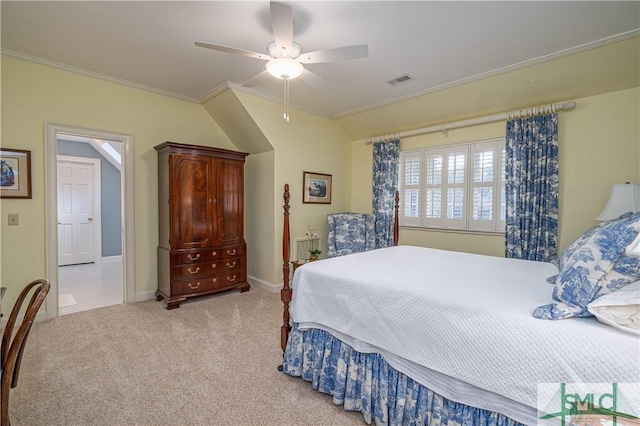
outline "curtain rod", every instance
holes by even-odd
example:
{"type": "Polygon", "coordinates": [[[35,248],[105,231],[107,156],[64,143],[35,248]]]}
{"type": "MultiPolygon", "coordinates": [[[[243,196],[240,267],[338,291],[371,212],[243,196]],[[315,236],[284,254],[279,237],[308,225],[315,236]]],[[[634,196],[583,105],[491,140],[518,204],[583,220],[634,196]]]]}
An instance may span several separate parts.
{"type": "Polygon", "coordinates": [[[449,130],[454,129],[499,121],[503,121],[518,118],[545,114],[554,113],[558,111],[569,111],[575,109],[577,103],[573,101],[569,101],[564,103],[553,104],[540,106],[504,113],[496,114],[488,116],[458,121],[445,124],[432,126],[403,132],[374,137],[367,139],[364,144],[368,144],[399,139],[402,137],[407,137],[437,132],[443,132],[447,137],[449,130]]]}

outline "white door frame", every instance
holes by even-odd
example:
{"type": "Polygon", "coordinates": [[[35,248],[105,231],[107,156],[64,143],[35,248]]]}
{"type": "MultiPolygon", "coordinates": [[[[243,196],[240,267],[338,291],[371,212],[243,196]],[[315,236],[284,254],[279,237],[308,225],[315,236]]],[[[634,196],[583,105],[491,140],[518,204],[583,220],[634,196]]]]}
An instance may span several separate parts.
{"type": "Polygon", "coordinates": [[[122,214],[123,270],[123,299],[125,303],[135,302],[134,236],[133,161],[133,135],[45,122],[45,174],[47,181],[45,194],[46,210],[45,230],[46,234],[46,254],[45,258],[46,272],[46,278],[51,284],[50,293],[46,304],[47,320],[59,317],[58,298],[59,294],[58,263],[57,191],[57,141],[59,133],[117,141],[122,143],[122,161],[123,167],[121,173],[122,214]]]}
{"type": "MultiPolygon", "coordinates": [[[[57,155],[57,163],[64,162],[78,164],[85,164],[90,163],[93,167],[93,176],[91,176],[93,183],[92,199],[91,200],[92,216],[91,220],[93,229],[92,242],[92,250],[94,254],[94,262],[97,263],[101,262],[102,254],[102,241],[101,237],[102,233],[101,208],[101,163],[99,158],[90,158],[74,156],[57,155]]],[[[60,234],[60,227],[58,227],[58,237],[60,234]]],[[[60,267],[60,262],[57,263],[60,267]]]]}

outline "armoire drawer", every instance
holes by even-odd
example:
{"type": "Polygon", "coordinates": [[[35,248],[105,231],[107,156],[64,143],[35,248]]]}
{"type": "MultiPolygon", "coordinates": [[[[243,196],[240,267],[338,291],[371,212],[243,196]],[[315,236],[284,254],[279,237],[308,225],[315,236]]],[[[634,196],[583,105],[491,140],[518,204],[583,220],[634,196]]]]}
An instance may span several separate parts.
{"type": "Polygon", "coordinates": [[[246,257],[242,256],[243,257],[232,258],[226,259],[219,262],[215,262],[217,273],[234,271],[238,270],[245,269],[245,265],[246,257]]]}
{"type": "Polygon", "coordinates": [[[221,277],[203,277],[201,278],[197,278],[186,280],[176,280],[171,282],[171,291],[173,295],[186,295],[198,293],[203,293],[214,290],[220,286],[217,284],[221,277]]]}
{"type": "Polygon", "coordinates": [[[214,249],[209,248],[205,249],[197,249],[189,250],[171,251],[171,265],[187,264],[216,261],[222,259],[222,255],[223,251],[219,249],[214,249]]]}
{"type": "Polygon", "coordinates": [[[246,270],[239,270],[237,271],[231,271],[220,277],[219,281],[220,285],[225,287],[234,285],[242,282],[246,282],[246,270]]]}
{"type": "Polygon", "coordinates": [[[220,275],[209,277],[205,277],[189,279],[177,280],[172,281],[171,286],[172,294],[181,295],[186,295],[210,291],[222,288],[232,287],[237,283],[246,282],[246,270],[239,270],[220,275]]]}
{"type": "Polygon", "coordinates": [[[227,247],[220,249],[222,258],[225,259],[234,257],[243,256],[245,255],[245,247],[247,246],[241,245],[237,246],[227,247]]]}
{"type": "Polygon", "coordinates": [[[181,250],[171,250],[171,264],[176,265],[215,261],[245,255],[245,245],[237,245],[239,246],[209,248],[203,249],[181,250]]]}
{"type": "Polygon", "coordinates": [[[171,273],[172,279],[192,279],[211,276],[214,275],[212,265],[217,264],[214,262],[201,262],[199,263],[187,264],[171,266],[171,273]]]}
{"type": "Polygon", "coordinates": [[[243,269],[245,268],[245,257],[240,257],[238,258],[231,258],[214,262],[205,262],[189,264],[176,265],[171,267],[172,277],[174,279],[189,279],[223,274],[231,271],[243,269]]]}

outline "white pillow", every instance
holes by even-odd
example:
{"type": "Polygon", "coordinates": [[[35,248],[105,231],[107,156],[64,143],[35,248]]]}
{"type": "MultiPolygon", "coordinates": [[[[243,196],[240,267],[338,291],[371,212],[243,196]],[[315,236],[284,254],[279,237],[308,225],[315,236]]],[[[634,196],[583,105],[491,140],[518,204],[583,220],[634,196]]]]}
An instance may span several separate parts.
{"type": "Polygon", "coordinates": [[[640,257],[640,234],[638,234],[638,235],[626,249],[625,253],[627,254],[625,255],[631,256],[640,257]]]}
{"type": "Polygon", "coordinates": [[[636,281],[597,299],[587,305],[588,310],[601,322],[627,332],[640,335],[640,281],[636,281]]]}

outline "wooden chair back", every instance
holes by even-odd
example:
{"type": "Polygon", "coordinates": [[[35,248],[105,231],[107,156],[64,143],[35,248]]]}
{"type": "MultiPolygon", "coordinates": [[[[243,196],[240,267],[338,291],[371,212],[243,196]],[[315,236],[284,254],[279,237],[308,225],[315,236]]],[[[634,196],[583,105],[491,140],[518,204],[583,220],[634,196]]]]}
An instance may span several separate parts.
{"type": "Polygon", "coordinates": [[[2,369],[1,390],[0,426],[9,426],[8,408],[10,388],[15,388],[18,381],[19,372],[25,345],[35,318],[50,289],[50,283],[42,278],[28,284],[21,292],[11,312],[2,337],[2,343],[0,349],[0,357],[2,369]],[[14,330],[20,312],[27,299],[29,300],[24,311],[23,319],[16,332],[14,330]],[[27,298],[31,294],[30,300],[27,298]]]}

